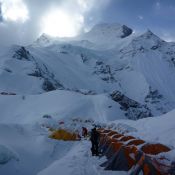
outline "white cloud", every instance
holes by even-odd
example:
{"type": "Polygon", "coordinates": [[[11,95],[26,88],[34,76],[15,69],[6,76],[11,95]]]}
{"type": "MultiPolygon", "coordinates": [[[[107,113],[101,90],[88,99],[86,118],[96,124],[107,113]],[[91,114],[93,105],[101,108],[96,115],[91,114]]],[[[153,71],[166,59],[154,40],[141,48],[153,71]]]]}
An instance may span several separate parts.
{"type": "Polygon", "coordinates": [[[8,21],[12,21],[25,22],[28,18],[29,20],[29,16],[27,7],[23,1],[21,0],[1,0],[1,6],[2,16],[4,20],[8,21]]]}
{"type": "Polygon", "coordinates": [[[141,20],[145,19],[144,18],[142,15],[140,15],[137,17],[141,20]]]}
{"type": "Polygon", "coordinates": [[[156,9],[160,10],[161,6],[160,2],[157,1],[155,5],[156,7],[156,9]]]}
{"type": "Polygon", "coordinates": [[[7,44],[15,43],[22,44],[30,43],[33,41],[43,32],[49,31],[53,29],[50,34],[60,36],[70,36],[77,35],[81,31],[90,26],[89,25],[89,17],[94,19],[90,21],[91,25],[95,24],[101,20],[100,16],[102,9],[111,1],[109,0],[49,0],[0,0],[1,4],[1,9],[3,12],[3,25],[4,26],[0,25],[0,37],[2,42],[0,44],[4,43],[7,44]],[[51,23],[49,23],[49,18],[53,18],[52,23],[49,30],[46,26],[51,23]],[[8,40],[6,36],[10,36],[8,40]],[[57,17],[61,15],[63,17],[57,17]]]}
{"type": "Polygon", "coordinates": [[[173,33],[164,32],[166,31],[162,32],[162,35],[161,36],[165,41],[170,42],[174,42],[175,40],[175,35],[171,34],[173,33]]]}
{"type": "Polygon", "coordinates": [[[62,9],[51,9],[51,11],[48,11],[46,16],[43,16],[42,21],[41,27],[42,29],[41,33],[45,33],[52,36],[59,37],[72,37],[78,34],[84,24],[84,17],[80,14],[75,14],[77,13],[72,14],[68,13],[70,12],[62,9]]]}

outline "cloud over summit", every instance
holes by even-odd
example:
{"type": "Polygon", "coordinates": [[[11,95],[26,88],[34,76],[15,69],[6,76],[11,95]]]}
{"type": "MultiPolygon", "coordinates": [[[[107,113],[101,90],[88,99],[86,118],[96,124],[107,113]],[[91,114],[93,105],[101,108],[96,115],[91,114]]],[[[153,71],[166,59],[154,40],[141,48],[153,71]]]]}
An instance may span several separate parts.
{"type": "Polygon", "coordinates": [[[100,20],[100,13],[103,8],[111,1],[107,0],[100,0],[100,2],[97,0],[0,0],[1,6],[1,11],[2,21],[0,24],[0,31],[1,43],[6,44],[27,44],[35,40],[38,36],[44,32],[51,32],[56,35],[75,35],[86,28],[100,20]],[[60,31],[57,32],[56,30],[62,30],[68,28],[71,30],[66,33],[59,33],[60,31]],[[48,22],[52,19],[53,22],[51,23],[48,22]],[[51,30],[55,27],[55,31],[51,30]]]}

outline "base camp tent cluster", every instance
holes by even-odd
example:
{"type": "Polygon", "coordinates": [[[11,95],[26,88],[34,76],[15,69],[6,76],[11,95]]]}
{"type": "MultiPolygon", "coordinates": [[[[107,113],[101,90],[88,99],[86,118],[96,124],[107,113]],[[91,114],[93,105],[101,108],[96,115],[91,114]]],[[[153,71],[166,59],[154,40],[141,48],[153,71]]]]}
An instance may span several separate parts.
{"type": "Polygon", "coordinates": [[[156,144],[147,143],[143,140],[137,139],[132,136],[126,136],[122,134],[117,133],[116,131],[101,129],[99,129],[100,137],[100,148],[102,152],[102,154],[106,156],[107,160],[107,161],[102,164],[101,166],[105,168],[105,170],[128,171],[130,172],[130,175],[138,175],[141,173],[144,175],[169,175],[175,173],[175,167],[172,162],[168,160],[165,156],[160,156],[160,152],[161,153],[169,152],[171,149],[165,145],[156,143],[156,144]]]}

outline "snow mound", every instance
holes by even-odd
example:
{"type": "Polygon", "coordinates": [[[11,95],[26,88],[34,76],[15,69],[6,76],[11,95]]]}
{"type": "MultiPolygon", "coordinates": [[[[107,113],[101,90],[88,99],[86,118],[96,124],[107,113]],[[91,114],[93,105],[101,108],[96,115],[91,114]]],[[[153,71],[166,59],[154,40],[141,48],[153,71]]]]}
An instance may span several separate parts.
{"type": "Polygon", "coordinates": [[[137,130],[133,127],[130,126],[126,124],[120,123],[119,123],[113,128],[116,130],[120,133],[123,134],[131,132],[136,132],[137,130]]]}
{"type": "Polygon", "coordinates": [[[0,145],[0,164],[5,164],[9,162],[10,160],[15,159],[17,162],[19,160],[14,152],[13,153],[10,149],[3,145],[0,145]]]}
{"type": "Polygon", "coordinates": [[[77,93],[68,91],[59,90],[37,95],[27,95],[23,96],[19,95],[15,96],[2,96],[0,99],[1,112],[2,116],[1,118],[1,122],[6,123],[34,123],[39,122],[45,120],[49,121],[56,120],[79,118],[86,119],[91,119],[95,121],[99,121],[104,122],[125,118],[124,114],[121,110],[119,105],[104,94],[98,95],[84,95],[77,93]],[[42,119],[45,114],[51,115],[54,118],[50,119],[42,119]]]}
{"type": "MultiPolygon", "coordinates": [[[[154,142],[164,144],[169,146],[173,148],[174,150],[175,146],[175,134],[174,136],[175,130],[174,124],[175,122],[175,110],[172,111],[164,115],[156,117],[152,117],[138,120],[137,121],[125,120],[119,120],[115,122],[113,122],[117,125],[122,123],[122,131],[125,127],[125,125],[129,125],[128,126],[136,129],[133,130],[130,130],[129,133],[134,136],[145,140],[148,142],[154,142]]],[[[174,158],[175,160],[175,155],[174,158]]]]}

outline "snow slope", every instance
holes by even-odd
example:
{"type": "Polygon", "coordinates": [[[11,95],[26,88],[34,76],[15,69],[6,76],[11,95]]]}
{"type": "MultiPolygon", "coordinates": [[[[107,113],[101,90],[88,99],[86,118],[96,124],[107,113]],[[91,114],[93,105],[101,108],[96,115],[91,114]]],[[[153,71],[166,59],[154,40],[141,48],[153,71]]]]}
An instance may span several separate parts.
{"type": "Polygon", "coordinates": [[[53,162],[58,158],[60,158],[65,155],[67,151],[71,149],[73,143],[66,144],[62,142],[58,142],[54,141],[48,139],[47,134],[47,132],[37,126],[29,125],[18,125],[16,124],[12,125],[0,124],[0,132],[1,130],[0,144],[11,150],[12,154],[13,154],[17,157],[11,159],[8,163],[2,164],[0,164],[0,174],[13,175],[35,175],[44,168],[53,162]]]}
{"type": "MultiPolygon", "coordinates": [[[[174,119],[175,110],[163,116],[151,118],[141,119],[136,121],[124,120],[119,118],[115,121],[113,114],[119,113],[116,108],[108,110],[107,105],[111,104],[112,108],[116,106],[115,102],[106,100],[106,105],[104,102],[105,96],[90,97],[70,92],[58,91],[54,92],[50,92],[46,94],[27,96],[24,97],[20,96],[5,96],[0,104],[5,103],[3,107],[5,112],[2,113],[3,117],[0,126],[0,160],[6,160],[4,164],[0,163],[0,174],[15,175],[21,175],[25,174],[36,175],[44,175],[51,174],[58,172],[64,175],[77,174],[85,175],[96,174],[127,174],[127,172],[112,172],[104,171],[99,166],[105,159],[101,159],[93,158],[90,153],[90,142],[86,140],[78,142],[69,142],[55,141],[48,138],[48,131],[42,127],[45,124],[50,124],[58,125],[58,121],[63,121],[68,122],[75,118],[84,119],[94,119],[96,124],[111,126],[125,130],[129,130],[128,134],[145,140],[149,142],[157,142],[165,144],[171,147],[173,150],[166,155],[172,160],[175,160],[175,140],[174,135],[175,131],[174,124],[175,117],[174,119]],[[92,106],[86,105],[89,103],[97,105],[100,98],[100,103],[103,102],[95,111],[91,111],[92,106]],[[101,114],[102,110],[105,114],[105,107],[107,110],[105,115],[109,117],[104,120],[101,114]],[[53,118],[49,119],[44,119],[42,115],[48,114],[53,118]],[[85,103],[82,107],[79,103],[85,103]],[[7,108],[13,109],[11,111],[7,110],[7,108]],[[21,116],[17,116],[17,114],[21,114],[21,116]]],[[[84,124],[80,122],[78,127],[81,128],[84,124]]],[[[88,128],[93,126],[87,125],[88,128]]]]}
{"type": "MultiPolygon", "coordinates": [[[[77,143],[54,141],[48,138],[49,133],[43,126],[51,126],[58,127],[59,120],[69,123],[66,125],[70,130],[73,118],[80,121],[89,120],[92,122],[86,125],[90,130],[93,124],[101,124],[107,127],[111,125],[122,130],[129,129],[129,134],[151,142],[159,142],[168,145],[173,149],[171,153],[171,159],[175,161],[174,154],[175,140],[174,136],[175,130],[174,126],[175,104],[175,44],[166,42],[161,39],[150,31],[138,36],[132,33],[131,29],[123,25],[117,24],[101,24],[96,26],[90,31],[75,38],[52,38],[46,35],[42,35],[37,41],[28,46],[12,46],[0,48],[0,174],[11,175],[39,175],[54,174],[59,171],[62,175],[75,174],[87,175],[94,174],[116,174],[117,172],[104,172],[98,165],[104,160],[99,160],[90,156],[90,143],[86,141],[76,142],[77,143]],[[144,117],[150,117],[136,121],[128,120],[127,118],[135,120],[144,117]],[[47,115],[51,116],[51,119],[45,119],[47,115]],[[12,95],[3,95],[7,93],[12,95]]],[[[79,122],[76,126],[79,131],[84,123],[79,122]]],[[[126,174],[126,172],[119,172],[121,174],[126,174]]]]}
{"type": "MultiPolygon", "coordinates": [[[[156,142],[168,145],[174,149],[175,149],[175,134],[174,136],[175,131],[174,122],[175,124],[175,119],[174,114],[175,116],[175,110],[173,110],[166,114],[161,116],[157,117],[142,119],[135,121],[134,122],[130,120],[119,120],[115,122],[116,124],[121,123],[127,124],[128,125],[136,129],[134,132],[130,132],[130,134],[143,139],[149,142],[156,142]]],[[[174,158],[175,160],[175,156],[174,154],[174,158]]]]}
{"type": "Polygon", "coordinates": [[[75,38],[68,39],[64,38],[61,39],[48,37],[47,35],[43,35],[32,45],[26,47],[20,46],[14,46],[7,48],[2,48],[2,52],[0,56],[0,64],[1,68],[0,79],[0,92],[10,92],[18,94],[38,94],[53,90],[60,89],[84,93],[85,91],[91,94],[99,94],[106,93],[110,94],[114,91],[118,90],[129,98],[134,100],[143,105],[146,105],[151,111],[152,115],[157,116],[166,113],[175,107],[174,94],[175,85],[174,76],[175,72],[174,68],[175,62],[175,45],[164,41],[150,31],[148,31],[140,36],[132,35],[132,30],[123,25],[117,24],[99,24],[93,28],[89,32],[75,38]],[[103,45],[106,49],[100,49],[99,44],[103,45]],[[91,44],[91,47],[86,46],[91,44]]]}
{"type": "MultiPolygon", "coordinates": [[[[1,96],[0,100],[1,112],[0,135],[0,145],[2,145],[11,152],[6,155],[6,150],[2,150],[2,154],[7,156],[2,157],[0,148],[0,160],[10,157],[10,159],[2,165],[0,161],[0,174],[15,175],[21,175],[25,174],[27,175],[46,174],[50,171],[55,171],[66,175],[73,171],[77,171],[78,174],[89,174],[93,173],[98,174],[100,170],[103,174],[107,174],[107,172],[103,172],[99,167],[100,162],[93,159],[90,154],[89,142],[85,141],[85,143],[74,142],[65,142],[55,141],[48,138],[49,132],[41,126],[46,125],[58,127],[59,120],[68,122],[75,118],[93,120],[97,122],[104,122],[111,121],[117,118],[124,118],[124,115],[115,102],[111,100],[105,95],[91,95],[86,96],[78,93],[68,91],[59,90],[37,95],[27,95],[5,96],[1,96]],[[85,162],[89,161],[89,164],[84,168],[78,161],[85,162]],[[51,116],[51,119],[43,118],[46,114],[51,116]],[[89,169],[95,161],[94,170],[89,169]],[[70,160],[71,161],[65,164],[65,160],[70,160]],[[77,157],[75,162],[75,156],[77,157]]],[[[79,130],[82,126],[81,124],[78,128],[79,130]]]]}
{"type": "Polygon", "coordinates": [[[75,118],[92,119],[96,121],[106,122],[111,121],[117,119],[125,118],[124,113],[120,110],[119,105],[110,99],[105,95],[91,95],[86,96],[78,93],[68,91],[58,90],[59,91],[54,91],[46,93],[39,95],[28,95],[6,96],[0,96],[1,118],[1,123],[18,123],[26,124],[39,122],[45,114],[51,115],[53,117],[57,120],[69,118],[75,118]]]}
{"type": "MultiPolygon", "coordinates": [[[[84,175],[99,174],[106,175],[109,173],[112,175],[117,173],[115,172],[108,172],[101,170],[103,169],[98,166],[105,160],[92,157],[90,153],[90,141],[73,142],[53,141],[55,140],[48,139],[48,135],[47,131],[37,125],[12,125],[0,124],[0,145],[2,144],[6,146],[0,146],[0,160],[3,158],[7,160],[7,156],[12,158],[9,161],[3,164],[0,162],[0,174],[13,175],[46,175],[58,173],[60,174],[67,175],[73,174],[84,175]]],[[[121,173],[123,174],[127,174],[126,172],[121,173]]],[[[119,174],[121,175],[120,171],[119,174]]]]}
{"type": "Polygon", "coordinates": [[[116,174],[121,175],[125,175],[128,173],[119,171],[121,172],[102,171],[104,170],[100,167],[98,166],[105,160],[101,159],[95,158],[90,155],[90,151],[89,151],[91,146],[90,146],[89,142],[85,141],[83,141],[78,144],[77,144],[67,153],[65,157],[56,161],[48,167],[37,174],[39,175],[43,175],[54,174],[55,172],[59,172],[64,174],[65,175],[69,175],[73,174],[82,175],[86,174],[89,175],[94,174],[92,175],[97,175],[101,174],[102,175],[106,175],[110,174],[111,175],[116,174]]]}

